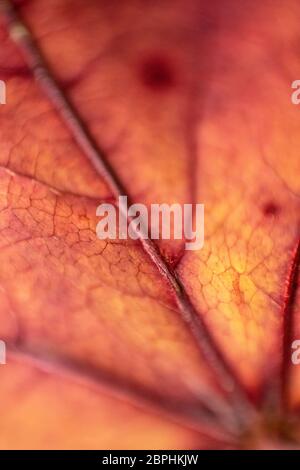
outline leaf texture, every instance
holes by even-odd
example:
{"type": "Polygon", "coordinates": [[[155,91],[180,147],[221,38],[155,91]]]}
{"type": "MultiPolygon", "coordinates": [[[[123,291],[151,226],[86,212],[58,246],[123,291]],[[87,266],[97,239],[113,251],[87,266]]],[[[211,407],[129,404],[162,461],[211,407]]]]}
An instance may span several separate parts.
{"type": "Polygon", "coordinates": [[[2,1],[0,75],[7,83],[7,105],[0,108],[0,297],[0,337],[8,343],[8,365],[2,368],[0,447],[6,448],[207,448],[280,447],[298,444],[299,371],[289,361],[289,344],[300,335],[298,277],[299,255],[299,110],[290,103],[290,85],[298,73],[300,7],[296,1],[199,1],[114,1],[52,0],[46,3],[28,0],[11,9],[11,3],[2,1]],[[96,208],[101,201],[113,202],[121,189],[132,201],[145,203],[205,203],[205,245],[201,251],[185,252],[183,242],[163,241],[156,247],[136,241],[101,241],[96,238],[96,208]],[[90,142],[100,163],[90,157],[90,142]]]}

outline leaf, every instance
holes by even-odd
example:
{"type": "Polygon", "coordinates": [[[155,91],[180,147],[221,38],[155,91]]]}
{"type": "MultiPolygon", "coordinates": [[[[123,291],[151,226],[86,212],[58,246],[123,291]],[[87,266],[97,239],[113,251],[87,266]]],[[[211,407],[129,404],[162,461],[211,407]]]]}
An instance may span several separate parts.
{"type": "Polygon", "coordinates": [[[297,75],[299,5],[295,0],[255,2],[230,0],[226,3],[186,1],[145,2],[141,0],[124,2],[52,0],[46,4],[31,0],[12,8],[10,2],[2,2],[0,74],[7,83],[7,105],[1,106],[0,123],[1,128],[0,335],[8,344],[8,364],[2,367],[0,448],[257,448],[298,446],[299,374],[289,361],[290,345],[298,333],[299,197],[299,110],[290,103],[290,85],[297,75]],[[96,208],[101,201],[113,201],[120,192],[141,203],[205,203],[205,247],[200,251],[186,252],[182,242],[159,242],[159,252],[151,241],[101,241],[96,238],[96,208]]]}

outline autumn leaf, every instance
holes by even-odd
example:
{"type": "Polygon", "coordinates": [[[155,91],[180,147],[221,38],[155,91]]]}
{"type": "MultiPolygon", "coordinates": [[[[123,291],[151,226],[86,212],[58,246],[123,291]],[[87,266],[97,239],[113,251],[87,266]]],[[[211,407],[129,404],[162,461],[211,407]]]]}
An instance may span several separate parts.
{"type": "Polygon", "coordinates": [[[291,83],[299,77],[299,4],[296,0],[230,1],[179,0],[151,1],[61,0],[12,2],[1,0],[0,49],[0,78],[7,83],[7,104],[0,107],[0,298],[0,336],[8,347],[7,365],[0,367],[0,448],[98,448],[102,449],[173,448],[287,448],[299,446],[300,372],[290,359],[292,341],[300,337],[298,275],[299,257],[299,168],[300,132],[299,109],[291,103],[291,83]],[[96,207],[103,201],[115,203],[119,194],[127,194],[131,201],[146,203],[205,203],[205,241],[203,250],[184,251],[184,241],[99,240],[96,235],[96,207]]]}

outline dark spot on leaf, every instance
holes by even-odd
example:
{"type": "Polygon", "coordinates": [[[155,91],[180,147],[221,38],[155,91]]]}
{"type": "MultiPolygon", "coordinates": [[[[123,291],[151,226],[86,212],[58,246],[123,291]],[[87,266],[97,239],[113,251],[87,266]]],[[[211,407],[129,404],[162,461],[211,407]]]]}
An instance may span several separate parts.
{"type": "Polygon", "coordinates": [[[14,0],[14,5],[18,7],[21,7],[27,4],[28,3],[30,3],[30,0],[14,0]]]}
{"type": "Polygon", "coordinates": [[[275,203],[272,201],[268,201],[263,207],[263,212],[265,216],[273,216],[277,215],[280,210],[279,206],[275,203]]]}
{"type": "Polygon", "coordinates": [[[30,78],[32,77],[32,73],[28,67],[26,66],[6,67],[1,67],[0,65],[0,75],[3,80],[8,79],[16,77],[30,78]]]}
{"type": "Polygon", "coordinates": [[[140,67],[140,76],[143,84],[147,87],[152,90],[161,92],[166,91],[171,88],[175,85],[175,72],[173,68],[168,59],[163,56],[156,55],[152,55],[145,59],[142,63],[140,67]]]}

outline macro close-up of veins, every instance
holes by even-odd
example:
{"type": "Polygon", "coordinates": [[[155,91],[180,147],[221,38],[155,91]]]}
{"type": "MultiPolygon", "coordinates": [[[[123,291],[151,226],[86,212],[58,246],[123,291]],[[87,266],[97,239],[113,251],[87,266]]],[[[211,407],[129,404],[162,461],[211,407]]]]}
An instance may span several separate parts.
{"type": "Polygon", "coordinates": [[[299,0],[211,0],[127,0],[123,2],[112,0],[0,0],[0,76],[6,95],[0,105],[0,339],[6,350],[6,359],[0,367],[0,449],[300,449],[300,300],[299,277],[300,251],[300,107],[291,100],[294,80],[300,79],[299,0]],[[204,205],[204,242],[200,249],[192,249],[185,231],[183,237],[153,237],[152,230],[141,231],[129,212],[130,237],[99,237],[99,204],[112,209],[120,226],[128,211],[117,201],[126,196],[125,201],[149,212],[154,203],[170,208],[204,205]]]}

